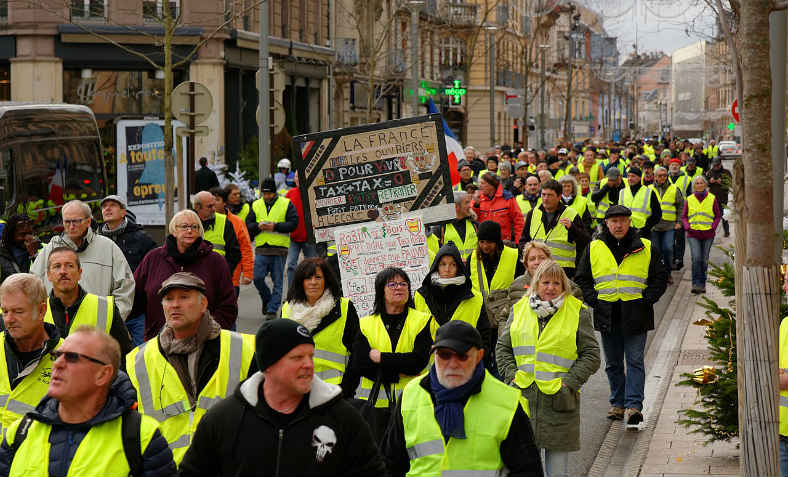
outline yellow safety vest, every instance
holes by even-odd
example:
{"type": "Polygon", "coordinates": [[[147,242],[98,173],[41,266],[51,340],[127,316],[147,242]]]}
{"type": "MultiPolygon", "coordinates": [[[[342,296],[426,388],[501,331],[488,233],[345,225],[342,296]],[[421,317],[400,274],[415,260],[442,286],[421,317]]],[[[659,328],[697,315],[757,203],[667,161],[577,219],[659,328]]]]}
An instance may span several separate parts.
{"type": "MultiPolygon", "coordinates": [[[[782,319],[779,331],[779,366],[784,372],[788,374],[788,317],[782,319]]],[[[779,400],[779,433],[784,436],[788,436],[788,390],[781,390],[779,400]]]]}
{"type": "Polygon", "coordinates": [[[668,179],[671,183],[671,184],[675,185],[682,194],[685,194],[688,186],[690,182],[690,177],[686,173],[682,172],[680,176],[674,180],[668,174],[668,179]]]}
{"type": "Polygon", "coordinates": [[[594,287],[598,294],[598,299],[609,302],[634,300],[642,298],[642,292],[646,287],[651,254],[651,242],[647,239],[641,239],[643,247],[626,256],[621,263],[617,264],[615,257],[604,242],[598,239],[591,242],[589,251],[591,262],[592,275],[594,279],[594,287]]]}
{"type": "MultiPolygon", "coordinates": [[[[383,353],[408,353],[413,351],[416,337],[428,325],[432,315],[410,308],[395,348],[393,347],[388,333],[379,314],[368,315],[360,319],[359,323],[361,332],[368,341],[370,348],[377,349],[383,353]]],[[[368,400],[374,383],[370,378],[362,377],[361,382],[356,391],[355,397],[359,399],[368,400]]],[[[398,401],[406,384],[418,376],[400,375],[399,380],[391,385],[391,391],[398,401]]],[[[375,407],[389,407],[389,401],[382,387],[381,387],[375,407]]]]}
{"type": "Polygon", "coordinates": [[[542,393],[551,395],[560,390],[563,378],[575,362],[578,356],[576,344],[580,310],[584,308],[583,303],[572,295],[567,294],[561,307],[549,320],[540,334],[538,318],[530,306],[528,296],[522,298],[513,306],[513,319],[510,332],[517,369],[514,380],[515,384],[522,389],[529,388],[534,381],[542,393]]]}
{"type": "Polygon", "coordinates": [[[587,194],[583,196],[586,200],[589,213],[592,219],[592,225],[596,224],[597,215],[597,211],[595,203],[591,199],[592,192],[590,189],[587,194]]]}
{"type": "MultiPolygon", "coordinates": [[[[568,229],[558,222],[551,230],[546,231],[542,219],[542,211],[539,207],[532,211],[529,233],[532,240],[541,241],[547,245],[551,252],[554,260],[563,268],[575,268],[576,250],[576,244],[569,241],[568,234],[568,229]]],[[[578,213],[571,207],[566,207],[559,218],[567,218],[572,222],[578,213]]]]}
{"type": "MultiPolygon", "coordinates": [[[[475,328],[477,326],[483,304],[483,298],[478,290],[472,290],[473,296],[462,301],[455,310],[450,320],[459,320],[464,321],[470,324],[475,328]]],[[[424,298],[417,290],[414,294],[414,306],[416,310],[432,315],[432,313],[424,298]]],[[[437,321],[433,319],[430,323],[431,327],[431,333],[434,340],[439,325],[437,321]]]]}
{"type": "MultiPolygon", "coordinates": [[[[518,194],[516,197],[516,201],[521,210],[523,217],[532,209],[531,202],[524,198],[523,194],[518,194]]],[[[535,207],[539,207],[542,203],[541,196],[537,201],[535,207]]]]}
{"type": "Polygon", "coordinates": [[[490,282],[488,282],[483,263],[479,263],[476,250],[471,254],[470,261],[470,276],[474,290],[482,291],[481,285],[488,292],[501,289],[508,289],[514,279],[518,254],[516,249],[510,247],[504,246],[499,261],[498,266],[490,282]],[[479,267],[481,270],[482,283],[479,282],[479,267]]]}
{"type": "MultiPolygon", "coordinates": [[[[266,221],[276,223],[283,223],[286,219],[287,210],[290,203],[289,199],[282,197],[277,197],[274,204],[268,212],[264,199],[261,198],[253,202],[252,209],[256,216],[258,222],[266,221]]],[[[289,247],[290,241],[290,235],[285,233],[262,231],[255,236],[255,246],[261,246],[267,244],[272,246],[289,247]]]]}
{"type": "Polygon", "coordinates": [[[440,248],[440,244],[438,238],[434,233],[430,233],[426,238],[426,244],[427,244],[430,261],[430,265],[431,264],[435,256],[440,248]]]}
{"type": "Polygon", "coordinates": [[[196,404],[192,406],[175,368],[170,364],[161,352],[158,337],[144,343],[130,352],[126,358],[128,375],[137,391],[138,411],[159,421],[161,433],[171,448],[175,462],[180,463],[191,442],[191,438],[205,412],[221,400],[232,395],[239,383],[246,378],[255,350],[255,336],[224,330],[220,330],[220,351],[219,362],[216,370],[197,398],[196,404]]]}
{"type": "Polygon", "coordinates": [[[568,206],[576,211],[578,215],[582,217],[586,210],[589,209],[589,201],[586,197],[579,193],[577,193],[573,200],[573,202],[568,206]]]}
{"type": "MultiPolygon", "coordinates": [[[[131,470],[124,451],[122,436],[122,416],[91,427],[78,446],[66,476],[80,477],[84,476],[127,477],[131,470]]],[[[10,468],[9,476],[19,477],[42,476],[49,475],[51,425],[33,419],[26,437],[17,450],[10,468]]],[[[144,453],[159,426],[155,420],[141,415],[140,434],[140,450],[144,453]]],[[[21,418],[9,427],[5,436],[9,445],[13,444],[17,428],[22,422],[21,418]]]]}
{"type": "MultiPolygon", "coordinates": [[[[349,302],[348,298],[340,298],[340,317],[329,325],[312,336],[315,343],[314,356],[314,374],[328,383],[340,385],[346,369],[351,351],[347,349],[342,341],[347,321],[349,302]]],[[[284,303],[281,313],[281,318],[289,318],[289,302],[284,303]]]]}
{"type": "Polygon", "coordinates": [[[598,190],[600,186],[600,182],[601,178],[599,173],[600,169],[598,160],[591,166],[590,171],[586,171],[583,162],[578,162],[578,170],[582,173],[588,173],[590,180],[590,191],[598,190]]]}
{"type": "Polygon", "coordinates": [[[445,226],[443,239],[445,244],[452,242],[459,249],[462,259],[466,261],[468,257],[477,247],[478,242],[476,230],[473,224],[470,220],[466,219],[465,236],[464,241],[460,236],[454,225],[450,223],[445,226]]]}
{"type": "MultiPolygon", "coordinates": [[[[595,207],[596,211],[596,219],[604,219],[605,213],[613,203],[610,201],[608,192],[604,196],[595,207]]],[[[600,188],[606,184],[607,180],[605,177],[600,183],[600,188]]]]}
{"type": "Polygon", "coordinates": [[[687,199],[688,205],[688,220],[690,225],[690,229],[700,231],[711,230],[714,219],[714,206],[715,196],[709,191],[703,201],[699,202],[695,194],[691,194],[687,199]]]}
{"type": "Polygon", "coordinates": [[[214,225],[211,228],[204,231],[204,240],[210,242],[213,246],[213,250],[223,256],[225,255],[225,243],[224,236],[226,221],[226,215],[218,213],[216,213],[214,225]]]}
{"type": "MultiPolygon", "coordinates": [[[[87,293],[83,299],[75,316],[70,317],[70,324],[67,325],[67,329],[75,329],[80,326],[84,325],[88,325],[104,331],[109,335],[114,315],[114,296],[98,296],[93,294],[87,293]]],[[[47,299],[47,310],[44,319],[46,323],[54,324],[54,322],[49,303],[49,299],[47,299]]]]}
{"type": "Polygon", "coordinates": [[[237,216],[242,219],[241,220],[245,222],[245,220],[248,215],[250,210],[250,206],[248,203],[244,203],[241,208],[237,216]]]}
{"type": "Polygon", "coordinates": [[[686,166],[682,166],[680,170],[686,175],[689,177],[690,181],[702,175],[703,175],[703,169],[700,167],[696,166],[694,174],[690,175],[689,174],[686,170],[686,166]]]}
{"type": "MultiPolygon", "coordinates": [[[[51,370],[54,360],[49,354],[41,357],[36,367],[15,386],[12,391],[6,364],[5,344],[6,333],[0,333],[0,368],[3,372],[0,378],[0,426],[3,431],[15,421],[34,409],[47,393],[51,374],[51,370]]],[[[64,341],[60,338],[57,347],[64,341]]]]}
{"type": "Polygon", "coordinates": [[[641,186],[638,191],[633,197],[630,186],[628,185],[620,191],[618,203],[627,207],[632,211],[631,222],[633,227],[640,229],[644,227],[648,218],[651,216],[651,195],[652,191],[649,187],[641,186]]]}
{"type": "Polygon", "coordinates": [[[428,392],[421,387],[419,380],[412,381],[404,390],[401,407],[405,444],[410,460],[409,476],[442,476],[463,475],[479,477],[494,477],[505,475],[503,462],[500,455],[500,445],[506,439],[518,406],[522,405],[519,391],[504,384],[485,371],[480,392],[471,395],[463,408],[466,439],[450,437],[447,443],[436,420],[433,402],[428,392]]]}
{"type": "Polygon", "coordinates": [[[657,195],[660,200],[660,204],[662,213],[662,220],[672,222],[677,219],[676,196],[678,190],[674,184],[669,184],[662,196],[660,196],[659,190],[654,183],[648,187],[657,195]]]}

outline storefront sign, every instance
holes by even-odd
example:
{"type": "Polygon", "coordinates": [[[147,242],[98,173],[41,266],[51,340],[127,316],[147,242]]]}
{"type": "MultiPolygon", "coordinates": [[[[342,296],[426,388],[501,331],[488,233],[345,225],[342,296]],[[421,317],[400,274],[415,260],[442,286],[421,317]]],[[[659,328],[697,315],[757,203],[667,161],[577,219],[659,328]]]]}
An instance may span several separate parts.
{"type": "Polygon", "coordinates": [[[295,150],[302,150],[302,157],[294,159],[294,167],[299,175],[306,228],[316,242],[332,241],[335,227],[380,220],[391,215],[418,210],[425,223],[429,224],[453,219],[455,215],[445,141],[440,115],[431,115],[299,136],[294,138],[295,150]]]}
{"type": "Polygon", "coordinates": [[[447,96],[453,97],[454,101],[454,104],[461,104],[461,97],[467,94],[466,88],[461,88],[461,80],[454,80],[454,85],[450,88],[445,88],[442,93],[447,96]]]}
{"type": "Polygon", "coordinates": [[[344,296],[352,301],[360,317],[371,314],[374,306],[375,292],[374,284],[376,275],[382,270],[388,267],[398,267],[406,272],[411,282],[411,291],[417,289],[429,271],[430,265],[424,225],[419,215],[409,215],[396,220],[363,224],[336,230],[334,234],[344,296]]]}

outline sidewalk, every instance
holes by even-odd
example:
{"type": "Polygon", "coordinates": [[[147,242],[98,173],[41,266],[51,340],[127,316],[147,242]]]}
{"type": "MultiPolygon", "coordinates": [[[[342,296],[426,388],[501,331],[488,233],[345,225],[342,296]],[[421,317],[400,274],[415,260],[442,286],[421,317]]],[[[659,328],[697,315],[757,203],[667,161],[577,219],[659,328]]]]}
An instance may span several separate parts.
{"type": "MultiPolygon", "coordinates": [[[[698,305],[702,300],[692,297],[693,309],[685,314],[688,318],[677,363],[673,370],[668,390],[664,398],[643,465],[640,469],[640,476],[707,475],[739,475],[739,458],[738,439],[734,439],[730,442],[717,442],[713,444],[705,444],[703,434],[690,434],[691,429],[678,424],[679,410],[692,408],[697,397],[697,391],[691,387],[678,385],[682,373],[689,373],[705,365],[716,365],[708,358],[707,343],[704,337],[706,327],[692,323],[705,317],[705,309],[698,305]]],[[[724,297],[713,284],[708,283],[706,296],[710,299],[725,305],[732,298],[724,297]]],[[[691,287],[689,264],[683,271],[681,287],[691,287]]],[[[725,238],[720,234],[715,244],[726,247],[732,243],[733,237],[725,238]]]]}

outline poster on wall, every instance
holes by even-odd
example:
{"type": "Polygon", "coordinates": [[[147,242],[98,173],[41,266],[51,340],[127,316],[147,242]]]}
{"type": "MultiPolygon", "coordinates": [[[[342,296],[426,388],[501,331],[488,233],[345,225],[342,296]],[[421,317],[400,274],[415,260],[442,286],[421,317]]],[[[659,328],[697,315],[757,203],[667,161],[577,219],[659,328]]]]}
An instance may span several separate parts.
{"type": "Polygon", "coordinates": [[[294,167],[299,175],[306,229],[311,241],[322,242],[334,240],[334,230],[338,227],[374,221],[383,221],[395,215],[418,211],[425,225],[452,220],[455,216],[451,186],[451,179],[441,118],[438,113],[426,116],[409,118],[298,136],[294,138],[294,150],[301,151],[301,156],[295,158],[294,167]]]}
{"type": "MultiPolygon", "coordinates": [[[[117,157],[117,194],[126,198],[129,210],[135,214],[137,223],[141,225],[165,225],[165,179],[164,156],[164,121],[134,120],[124,120],[117,123],[116,131],[117,157]]],[[[182,141],[184,172],[185,164],[186,138],[180,138],[175,135],[175,128],[184,125],[178,121],[173,121],[173,139],[182,141]]],[[[175,212],[180,210],[177,198],[177,172],[175,172],[175,212]]],[[[177,153],[173,147],[173,157],[177,153]]]]}
{"type": "Polygon", "coordinates": [[[352,301],[360,317],[371,314],[374,306],[375,290],[374,286],[376,274],[388,267],[398,267],[406,272],[411,282],[411,291],[417,289],[429,271],[430,263],[424,224],[420,216],[411,214],[389,221],[367,223],[334,229],[334,235],[344,296],[352,301]]]}

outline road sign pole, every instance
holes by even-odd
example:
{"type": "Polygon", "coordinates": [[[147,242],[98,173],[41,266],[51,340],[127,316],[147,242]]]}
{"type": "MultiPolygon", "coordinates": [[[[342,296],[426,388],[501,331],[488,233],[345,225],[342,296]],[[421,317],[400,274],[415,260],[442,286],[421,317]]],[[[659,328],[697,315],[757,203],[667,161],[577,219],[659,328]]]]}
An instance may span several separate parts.
{"type": "MultiPolygon", "coordinates": [[[[189,122],[188,126],[191,132],[189,133],[187,151],[187,170],[188,178],[187,201],[191,194],[195,193],[195,138],[194,134],[195,124],[195,82],[191,81],[189,83],[189,122]]],[[[188,202],[183,205],[182,210],[188,208],[190,204],[188,202]]]]}

